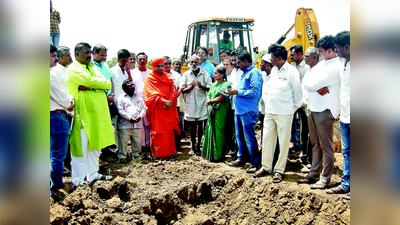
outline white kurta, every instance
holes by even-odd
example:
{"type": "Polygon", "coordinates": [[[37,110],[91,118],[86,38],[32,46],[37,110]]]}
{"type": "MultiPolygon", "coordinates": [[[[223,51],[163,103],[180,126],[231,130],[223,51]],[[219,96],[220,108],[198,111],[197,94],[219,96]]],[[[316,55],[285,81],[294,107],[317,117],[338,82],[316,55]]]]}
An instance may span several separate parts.
{"type": "MultiPolygon", "coordinates": [[[[207,92],[204,90],[196,86],[194,89],[184,94],[186,99],[185,116],[185,120],[189,117],[198,119],[199,118],[206,118],[207,114],[207,108],[205,104],[207,96],[207,92]]],[[[210,87],[212,83],[211,77],[201,69],[197,76],[190,70],[186,71],[182,77],[182,81],[181,88],[184,89],[189,86],[191,82],[195,80],[200,82],[202,86],[210,87]]]]}

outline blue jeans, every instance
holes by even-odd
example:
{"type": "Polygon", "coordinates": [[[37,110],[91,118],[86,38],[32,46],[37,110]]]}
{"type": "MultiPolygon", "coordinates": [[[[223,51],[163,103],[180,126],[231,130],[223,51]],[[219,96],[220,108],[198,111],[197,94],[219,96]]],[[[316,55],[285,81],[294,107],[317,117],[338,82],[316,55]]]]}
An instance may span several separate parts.
{"type": "Polygon", "coordinates": [[[258,120],[258,113],[254,112],[249,112],[242,115],[235,115],[236,138],[238,145],[238,151],[237,155],[240,161],[249,162],[254,166],[261,167],[261,160],[260,153],[258,149],[258,145],[255,133],[255,126],[258,120]]]}
{"type": "Polygon", "coordinates": [[[343,176],[341,180],[341,186],[344,190],[349,191],[350,191],[350,123],[347,124],[345,123],[340,122],[341,138],[341,148],[344,160],[343,167],[343,176]]]}
{"type": "Polygon", "coordinates": [[[57,47],[59,46],[60,34],[61,33],[50,33],[50,44],[55,45],[53,46],[57,47]]]}
{"type": "Polygon", "coordinates": [[[51,165],[50,172],[50,188],[51,194],[59,189],[64,187],[62,179],[63,172],[64,162],[63,162],[66,156],[67,152],[67,148],[69,133],[69,124],[66,113],[55,113],[50,115],[50,161],[51,165]]]}

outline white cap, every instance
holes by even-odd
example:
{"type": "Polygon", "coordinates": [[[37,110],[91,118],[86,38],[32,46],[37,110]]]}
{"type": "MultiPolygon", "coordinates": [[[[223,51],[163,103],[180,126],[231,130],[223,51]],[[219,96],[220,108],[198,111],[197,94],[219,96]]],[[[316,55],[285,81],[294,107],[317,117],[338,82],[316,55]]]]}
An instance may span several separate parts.
{"type": "Polygon", "coordinates": [[[272,64],[271,59],[270,61],[271,55],[269,54],[265,54],[262,56],[262,60],[263,60],[272,64]]]}

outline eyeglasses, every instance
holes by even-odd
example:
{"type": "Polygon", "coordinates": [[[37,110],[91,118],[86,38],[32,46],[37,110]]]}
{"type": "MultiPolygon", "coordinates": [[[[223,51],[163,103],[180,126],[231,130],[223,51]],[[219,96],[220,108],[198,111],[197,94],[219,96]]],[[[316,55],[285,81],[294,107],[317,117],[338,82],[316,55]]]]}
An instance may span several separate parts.
{"type": "Polygon", "coordinates": [[[199,52],[196,53],[198,54],[205,54],[207,53],[203,51],[199,51],[199,52]]]}
{"type": "Polygon", "coordinates": [[[171,63],[164,63],[164,65],[171,65],[171,63]]]}

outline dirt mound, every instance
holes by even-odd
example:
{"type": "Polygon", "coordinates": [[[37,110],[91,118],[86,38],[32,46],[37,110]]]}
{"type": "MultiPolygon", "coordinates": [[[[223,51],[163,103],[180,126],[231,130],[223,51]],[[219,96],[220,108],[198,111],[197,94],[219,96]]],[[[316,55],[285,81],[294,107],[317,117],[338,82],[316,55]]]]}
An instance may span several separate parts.
{"type": "MultiPolygon", "coordinates": [[[[174,224],[178,225],[189,224],[331,224],[350,224],[350,203],[341,199],[341,195],[328,195],[321,191],[311,191],[308,185],[299,185],[294,181],[305,175],[293,170],[285,173],[283,182],[279,184],[272,183],[272,175],[260,178],[254,178],[242,169],[230,167],[224,163],[211,163],[197,156],[193,157],[187,160],[175,161],[161,161],[145,164],[140,164],[136,167],[130,166],[124,171],[125,177],[119,176],[111,181],[98,181],[90,186],[80,187],[68,194],[63,198],[56,201],[50,198],[50,224],[174,224]]],[[[334,183],[340,182],[340,170],[338,166],[332,179],[334,183]]],[[[295,163],[289,161],[288,168],[297,168],[295,163]]]]}

